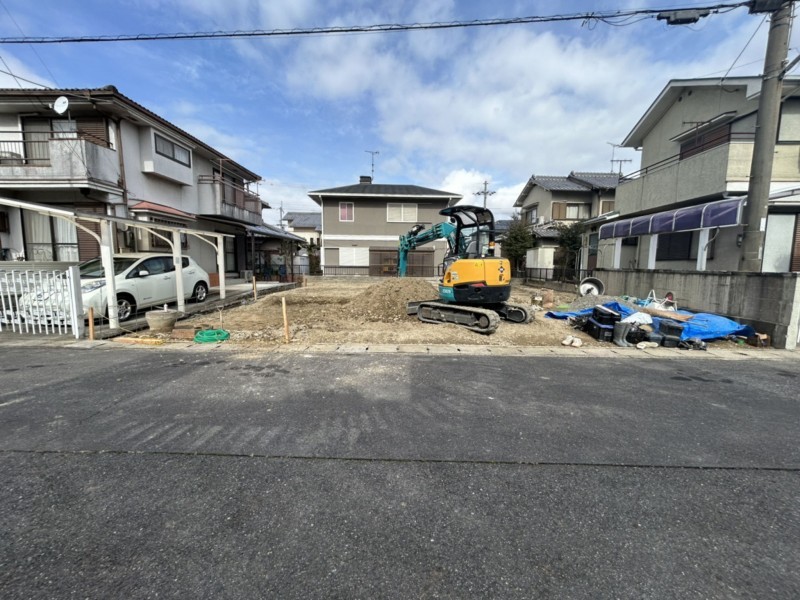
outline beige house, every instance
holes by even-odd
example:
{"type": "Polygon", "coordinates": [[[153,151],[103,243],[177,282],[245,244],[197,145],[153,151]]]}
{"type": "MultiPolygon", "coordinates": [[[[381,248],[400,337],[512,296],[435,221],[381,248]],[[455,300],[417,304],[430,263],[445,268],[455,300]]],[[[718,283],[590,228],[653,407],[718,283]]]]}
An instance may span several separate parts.
{"type": "MultiPolygon", "coordinates": [[[[613,211],[615,207],[615,192],[620,176],[609,172],[572,172],[567,176],[531,176],[515,202],[514,207],[519,209],[521,218],[529,227],[534,238],[534,247],[527,252],[526,265],[528,269],[549,270],[554,268],[555,256],[558,246],[558,233],[553,226],[554,223],[572,223],[582,221],[613,211]]],[[[535,274],[531,275],[547,277],[547,273],[535,274]]]]}
{"type": "Polygon", "coordinates": [[[584,269],[595,263],[608,292],[642,296],[650,290],[675,291],[679,305],[735,318],[771,335],[775,346],[795,348],[800,329],[800,199],[800,79],[785,78],[779,130],[776,141],[768,219],[760,225],[766,231],[761,274],[740,273],[743,207],[748,189],[761,80],[758,76],[720,79],[671,80],[624,140],[623,146],[641,150],[641,170],[623,178],[616,191],[615,213],[589,220],[582,260],[584,269]]]}
{"type": "MultiPolygon", "coordinates": [[[[597,266],[611,268],[632,268],[713,271],[737,271],[740,262],[741,206],[748,189],[760,85],[758,76],[722,80],[716,79],[674,80],[669,83],[623,142],[623,146],[641,149],[641,170],[624,178],[617,190],[616,208],[620,217],[616,225],[603,227],[601,222],[593,223],[593,238],[587,246],[598,250],[597,266]],[[727,219],[715,215],[726,210],[727,219]]],[[[796,86],[800,81],[787,78],[771,183],[772,198],[767,222],[762,272],[783,272],[800,271],[800,238],[798,227],[800,196],[793,191],[800,188],[800,91],[796,86]]]]}
{"type": "Polygon", "coordinates": [[[287,225],[287,230],[295,235],[303,238],[307,244],[313,244],[317,246],[321,246],[322,215],[318,212],[287,212],[283,218],[287,225]]]}
{"type": "MultiPolygon", "coordinates": [[[[322,208],[322,243],[321,266],[325,275],[355,275],[396,276],[399,235],[406,234],[416,223],[428,227],[443,220],[438,211],[461,201],[462,195],[412,185],[398,184],[375,184],[370,176],[362,176],[358,184],[308,192],[309,197],[322,208]]],[[[445,255],[446,242],[441,240],[419,248],[410,254],[408,275],[434,277],[445,255]]]]}
{"type": "MultiPolygon", "coordinates": [[[[262,210],[269,205],[259,197],[256,187],[260,176],[119,92],[113,85],[98,89],[0,89],[0,197],[18,202],[44,205],[67,210],[225,234],[224,271],[237,274],[255,265],[254,248],[270,234],[262,229],[262,210]]],[[[18,207],[0,206],[0,260],[74,263],[98,256],[99,246],[95,238],[74,224],[18,207]]],[[[161,238],[121,224],[114,232],[113,248],[118,252],[162,250],[167,246],[161,238]]],[[[210,272],[218,272],[216,249],[190,236],[184,236],[182,250],[210,272]]],[[[82,224],[97,232],[97,223],[87,222],[82,224]]]]}

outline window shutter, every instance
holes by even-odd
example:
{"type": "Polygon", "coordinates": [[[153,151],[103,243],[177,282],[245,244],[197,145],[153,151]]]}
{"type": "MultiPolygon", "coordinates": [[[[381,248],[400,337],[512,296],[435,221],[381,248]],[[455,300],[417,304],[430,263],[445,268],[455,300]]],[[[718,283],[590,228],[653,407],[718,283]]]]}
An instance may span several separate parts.
{"type": "MultiPolygon", "coordinates": [[[[78,252],[80,261],[88,260],[100,256],[100,248],[99,244],[95,238],[81,228],[77,228],[78,252]]],[[[75,209],[82,212],[98,214],[102,216],[105,212],[102,206],[86,205],[84,206],[76,205],[75,209]]],[[[78,219],[77,222],[99,235],[100,233],[100,224],[92,221],[86,221],[78,219]]]]}
{"type": "Polygon", "coordinates": [[[402,209],[403,205],[395,203],[388,203],[387,206],[387,222],[400,222],[403,220],[402,209]]]}
{"type": "Polygon", "coordinates": [[[408,222],[417,222],[417,204],[403,204],[403,221],[408,222]]]}
{"type": "Polygon", "coordinates": [[[551,207],[552,219],[555,220],[566,220],[566,205],[563,203],[553,203],[551,207]]]}
{"type": "Polygon", "coordinates": [[[80,137],[98,145],[109,146],[108,131],[104,118],[76,118],[78,132],[80,137]]]}

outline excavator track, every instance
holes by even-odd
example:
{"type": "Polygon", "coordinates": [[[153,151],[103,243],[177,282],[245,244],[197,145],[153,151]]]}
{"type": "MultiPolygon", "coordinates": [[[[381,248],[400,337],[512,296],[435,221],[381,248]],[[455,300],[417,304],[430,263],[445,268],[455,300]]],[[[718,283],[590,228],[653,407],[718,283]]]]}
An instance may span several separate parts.
{"type": "Polygon", "coordinates": [[[484,334],[490,334],[497,330],[500,323],[500,317],[496,311],[484,308],[451,304],[434,301],[410,302],[406,310],[409,315],[416,314],[420,321],[431,323],[452,323],[473,331],[484,334]]]}
{"type": "Polygon", "coordinates": [[[514,323],[525,324],[533,320],[533,312],[527,307],[522,305],[512,304],[505,302],[499,305],[490,307],[496,312],[497,312],[501,319],[514,323]]]}

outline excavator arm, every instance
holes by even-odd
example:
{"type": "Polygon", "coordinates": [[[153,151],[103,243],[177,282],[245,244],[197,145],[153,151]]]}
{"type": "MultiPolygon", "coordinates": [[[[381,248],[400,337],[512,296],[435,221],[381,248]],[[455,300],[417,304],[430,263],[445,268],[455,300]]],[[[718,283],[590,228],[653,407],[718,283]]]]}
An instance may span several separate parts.
{"type": "Polygon", "coordinates": [[[424,229],[423,225],[415,225],[407,234],[400,236],[398,252],[398,277],[405,277],[407,269],[407,261],[409,252],[422,245],[444,238],[447,240],[448,244],[452,249],[455,243],[454,236],[457,226],[449,222],[442,222],[434,225],[428,229],[424,229]]]}

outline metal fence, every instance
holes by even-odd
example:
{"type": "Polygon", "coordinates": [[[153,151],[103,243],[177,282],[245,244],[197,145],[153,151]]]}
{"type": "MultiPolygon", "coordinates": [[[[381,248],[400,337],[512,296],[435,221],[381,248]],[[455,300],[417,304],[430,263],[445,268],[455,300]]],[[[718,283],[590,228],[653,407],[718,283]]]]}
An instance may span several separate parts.
{"type": "Polygon", "coordinates": [[[77,340],[84,335],[83,307],[80,289],[80,274],[77,265],[64,270],[41,271],[21,270],[0,270],[0,331],[9,330],[22,334],[51,334],[64,335],[71,332],[77,340]]]}

